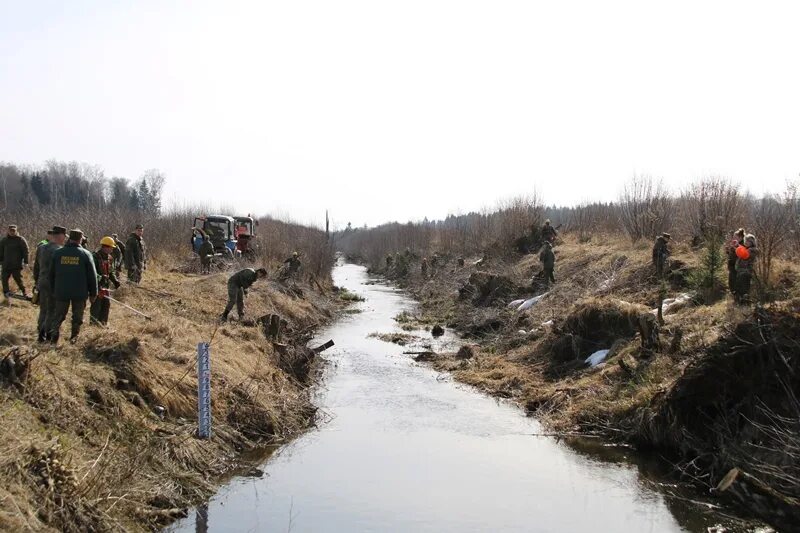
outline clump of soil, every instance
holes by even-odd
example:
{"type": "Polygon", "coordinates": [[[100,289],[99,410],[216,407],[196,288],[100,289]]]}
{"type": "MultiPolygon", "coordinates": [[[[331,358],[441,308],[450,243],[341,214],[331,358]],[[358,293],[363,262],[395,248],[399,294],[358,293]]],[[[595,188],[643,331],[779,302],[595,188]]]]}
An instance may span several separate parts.
{"type": "Polygon", "coordinates": [[[471,274],[467,283],[459,289],[459,298],[463,300],[469,300],[473,305],[480,306],[488,306],[500,300],[516,294],[517,288],[510,278],[505,276],[479,271],[471,274]]]}
{"type": "Polygon", "coordinates": [[[643,413],[636,435],[642,444],[677,450],[686,462],[684,468],[687,474],[705,479],[713,486],[733,467],[742,473],[726,492],[779,527],[789,529],[800,524],[800,402],[797,395],[800,383],[800,300],[788,304],[768,309],[756,309],[752,319],[740,322],[729,334],[722,337],[708,350],[706,355],[688,366],[680,380],[648,410],[643,413]]]}
{"type": "Polygon", "coordinates": [[[551,371],[563,371],[562,365],[570,363],[576,367],[583,366],[584,359],[598,350],[611,348],[618,340],[629,340],[635,337],[639,329],[639,317],[648,311],[643,307],[606,299],[591,299],[577,305],[566,317],[563,322],[556,327],[544,337],[541,348],[536,352],[548,354],[551,364],[551,371]]]}

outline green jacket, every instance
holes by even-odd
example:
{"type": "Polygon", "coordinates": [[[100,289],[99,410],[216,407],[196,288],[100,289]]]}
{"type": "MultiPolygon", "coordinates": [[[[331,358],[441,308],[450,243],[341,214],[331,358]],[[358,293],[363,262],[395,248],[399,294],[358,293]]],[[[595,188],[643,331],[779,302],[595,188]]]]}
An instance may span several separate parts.
{"type": "Polygon", "coordinates": [[[555,256],[551,244],[545,243],[539,253],[539,258],[543,265],[544,269],[553,269],[555,264],[555,256]]]}
{"type": "Polygon", "coordinates": [[[52,264],[52,260],[54,252],[60,249],[60,245],[53,243],[48,243],[38,247],[36,254],[33,270],[33,274],[36,286],[40,290],[45,290],[52,289],[50,282],[50,275],[52,264]]]}
{"type": "Polygon", "coordinates": [[[125,264],[127,269],[135,268],[142,271],[145,261],[145,247],[144,240],[134,233],[132,233],[129,237],[125,245],[125,264]]]}
{"type": "Polygon", "coordinates": [[[668,241],[662,236],[658,236],[655,241],[652,252],[652,260],[654,264],[658,264],[660,261],[664,260],[669,256],[669,252],[668,241]]]}
{"type": "Polygon", "coordinates": [[[49,273],[51,286],[56,300],[64,301],[85,299],[91,296],[96,296],[98,292],[97,274],[91,253],[76,243],[70,242],[65,246],[57,250],[53,253],[51,268],[49,273]]]}
{"type": "Polygon", "coordinates": [[[199,248],[198,253],[201,259],[205,259],[207,257],[214,255],[214,247],[210,240],[204,240],[199,248]]]}
{"type": "Polygon", "coordinates": [[[248,289],[258,278],[258,276],[254,269],[250,268],[246,268],[234,274],[229,278],[228,285],[238,287],[244,289],[248,289]]]}
{"type": "Polygon", "coordinates": [[[751,246],[747,248],[750,253],[749,258],[745,260],[737,257],[735,268],[736,272],[739,273],[746,272],[751,274],[755,266],[759,253],[759,249],[755,246],[751,246]]]}
{"type": "Polygon", "coordinates": [[[3,269],[10,271],[23,269],[23,264],[28,264],[29,247],[27,241],[22,237],[17,235],[13,237],[8,235],[0,239],[0,259],[3,269]]]}

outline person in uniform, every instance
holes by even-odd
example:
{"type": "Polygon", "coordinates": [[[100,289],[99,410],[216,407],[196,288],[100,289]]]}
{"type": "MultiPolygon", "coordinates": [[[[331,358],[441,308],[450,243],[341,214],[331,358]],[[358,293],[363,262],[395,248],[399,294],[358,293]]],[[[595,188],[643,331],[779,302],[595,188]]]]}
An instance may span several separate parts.
{"type": "Polygon", "coordinates": [[[94,302],[98,292],[97,274],[91,253],[82,247],[83,232],[77,228],[69,232],[69,240],[64,247],[54,251],[49,275],[55,301],[53,315],[50,324],[49,341],[54,344],[58,342],[60,335],[60,329],[70,309],[72,309],[71,332],[70,341],[74,342],[78,335],[83,321],[87,300],[94,302]]]}
{"type": "Polygon", "coordinates": [[[92,304],[90,310],[90,315],[93,323],[98,323],[103,325],[107,325],[110,311],[111,302],[108,297],[112,284],[115,289],[119,288],[120,284],[114,271],[113,254],[116,244],[112,237],[107,236],[102,238],[100,242],[101,246],[93,255],[96,271],[97,269],[98,292],[98,296],[92,304]]]}
{"type": "Polygon", "coordinates": [[[230,312],[236,305],[238,316],[241,321],[244,317],[244,298],[249,288],[259,279],[265,278],[268,275],[266,269],[262,268],[255,270],[251,268],[246,268],[237,272],[230,277],[228,281],[228,301],[224,311],[220,318],[222,322],[227,321],[230,312]]]}
{"type": "Polygon", "coordinates": [[[34,264],[34,280],[38,296],[39,314],[37,323],[38,337],[38,342],[46,342],[49,337],[49,326],[54,314],[55,301],[53,295],[53,288],[50,281],[50,275],[54,252],[62,248],[66,241],[66,228],[59,226],[54,226],[48,233],[48,243],[38,247],[34,264]]]}
{"type": "Polygon", "coordinates": [[[671,235],[668,233],[663,233],[656,238],[652,251],[652,261],[656,269],[656,274],[659,279],[663,278],[668,257],[669,257],[669,249],[668,245],[671,239],[671,235]]]}
{"type": "Polygon", "coordinates": [[[11,293],[9,283],[10,278],[12,277],[24,297],[28,297],[22,276],[22,271],[28,264],[28,260],[29,250],[27,241],[18,233],[18,226],[9,224],[6,236],[0,240],[0,262],[2,265],[0,272],[2,279],[2,287],[3,293],[7,298],[11,293]]]}
{"type": "Polygon", "coordinates": [[[129,237],[125,245],[125,264],[127,271],[127,277],[130,282],[137,283],[141,283],[142,273],[145,267],[146,260],[145,251],[145,244],[143,238],[144,229],[142,224],[137,224],[134,231],[129,237]]]}

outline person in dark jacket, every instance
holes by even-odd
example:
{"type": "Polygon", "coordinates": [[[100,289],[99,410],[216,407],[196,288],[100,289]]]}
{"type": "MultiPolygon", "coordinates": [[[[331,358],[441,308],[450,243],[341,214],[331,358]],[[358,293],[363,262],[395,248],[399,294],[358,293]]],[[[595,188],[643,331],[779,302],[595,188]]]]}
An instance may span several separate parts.
{"type": "Polygon", "coordinates": [[[549,240],[545,240],[539,254],[539,258],[543,267],[545,283],[548,288],[551,283],[555,283],[554,273],[555,257],[554,253],[552,249],[552,245],[549,240]]]}
{"type": "Polygon", "coordinates": [[[267,271],[263,268],[256,270],[250,268],[246,268],[232,275],[228,281],[228,301],[225,309],[221,317],[221,321],[226,321],[231,310],[236,306],[239,319],[242,320],[244,316],[244,297],[247,293],[247,290],[259,279],[267,277],[267,271]]]}
{"type": "Polygon", "coordinates": [[[34,266],[34,275],[35,285],[38,292],[39,315],[38,320],[38,342],[47,341],[50,335],[49,327],[55,311],[55,301],[53,295],[53,288],[50,281],[53,254],[63,246],[66,240],[66,228],[59,226],[55,226],[48,232],[49,240],[47,244],[38,247],[34,266]]]}
{"type": "Polygon", "coordinates": [[[49,275],[55,301],[53,318],[50,323],[50,334],[49,341],[55,344],[59,341],[61,325],[66,318],[68,311],[72,307],[71,335],[70,340],[74,341],[78,336],[84,317],[87,299],[93,303],[97,297],[98,289],[97,274],[91,252],[81,247],[83,232],[78,229],[69,231],[69,240],[65,246],[53,253],[51,269],[49,275]]]}
{"type": "Polygon", "coordinates": [[[117,245],[112,237],[105,237],[100,241],[101,247],[92,255],[97,273],[98,287],[98,296],[92,304],[90,310],[91,322],[106,325],[109,317],[111,301],[108,298],[108,292],[113,284],[114,289],[119,288],[120,284],[115,274],[113,262],[113,251],[117,245]]]}
{"type": "Polygon", "coordinates": [[[142,225],[138,224],[135,229],[134,233],[130,235],[125,245],[125,263],[127,271],[127,277],[129,281],[140,284],[143,271],[146,263],[145,248],[145,244],[143,238],[143,233],[144,229],[142,225]]]}
{"type": "Polygon", "coordinates": [[[668,233],[663,233],[656,238],[652,251],[652,262],[656,269],[656,274],[659,279],[663,278],[668,258],[670,254],[668,245],[671,239],[671,235],[668,233]]]}
{"type": "Polygon", "coordinates": [[[125,256],[125,246],[123,242],[118,238],[118,234],[112,234],[111,237],[114,241],[116,246],[113,250],[112,254],[113,260],[113,265],[116,276],[118,280],[121,274],[125,256]]]}
{"type": "Polygon", "coordinates": [[[541,237],[544,241],[548,241],[552,244],[554,243],[557,236],[557,232],[555,228],[551,225],[551,221],[546,219],[541,229],[541,237]]]}
{"type": "MultiPolygon", "coordinates": [[[[294,251],[291,256],[284,261],[284,266],[281,273],[280,278],[283,281],[293,277],[298,272],[302,265],[300,258],[300,253],[294,251]]],[[[407,250],[407,253],[410,254],[410,251],[407,250]]]]}
{"type": "Polygon", "coordinates": [[[735,268],[736,270],[736,286],[735,297],[738,304],[745,304],[749,303],[749,295],[751,287],[751,282],[759,252],[757,245],[756,236],[749,234],[745,236],[742,247],[746,249],[747,253],[742,257],[737,256],[735,268]]]}
{"type": "Polygon", "coordinates": [[[736,280],[737,276],[736,271],[736,266],[737,260],[736,249],[740,246],[744,245],[745,233],[745,229],[741,228],[734,232],[731,240],[726,247],[728,278],[728,284],[729,290],[735,297],[736,291],[736,280]]]}
{"type": "Polygon", "coordinates": [[[0,261],[2,264],[2,269],[0,273],[2,278],[2,286],[3,294],[7,297],[11,294],[8,280],[12,277],[24,296],[27,297],[27,292],[21,275],[23,268],[28,265],[28,260],[29,250],[27,241],[18,234],[18,229],[16,225],[9,225],[6,237],[0,240],[0,261]]]}
{"type": "Polygon", "coordinates": [[[214,256],[214,247],[208,235],[202,230],[198,229],[202,237],[203,241],[198,250],[201,266],[201,274],[210,274],[212,260],[214,256]]]}

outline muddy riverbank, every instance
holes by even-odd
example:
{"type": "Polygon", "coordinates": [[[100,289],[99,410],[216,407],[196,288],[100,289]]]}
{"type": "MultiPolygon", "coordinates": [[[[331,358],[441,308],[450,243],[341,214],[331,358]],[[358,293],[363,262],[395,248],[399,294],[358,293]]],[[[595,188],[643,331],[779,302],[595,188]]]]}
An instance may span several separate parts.
{"type": "MultiPolygon", "coordinates": [[[[419,257],[409,252],[401,268],[380,266],[376,271],[402,286],[420,303],[416,311],[402,317],[403,328],[443,326],[462,335],[469,349],[426,357],[433,367],[494,396],[509,399],[546,424],[549,431],[595,435],[664,456],[672,463],[672,482],[695,488],[695,496],[712,498],[715,503],[790,530],[800,524],[800,463],[798,459],[800,407],[793,391],[799,387],[800,302],[795,284],[787,283],[775,301],[763,306],[737,306],[723,294],[708,299],[690,288],[701,257],[689,247],[679,248],[668,272],[662,324],[656,318],[660,288],[646,247],[615,242],[581,243],[568,240],[557,245],[556,284],[545,287],[536,255],[492,254],[464,259],[442,256],[423,273],[419,257]]],[[[781,276],[793,280],[793,267],[787,263],[781,276]]]]}
{"type": "Polygon", "coordinates": [[[609,447],[598,441],[566,442],[541,435],[544,427],[512,403],[499,401],[452,381],[450,377],[418,363],[402,352],[426,349],[441,351],[458,345],[457,339],[446,335],[434,341],[425,330],[405,331],[423,340],[404,346],[380,339],[380,335],[402,332],[395,316],[416,311],[416,303],[404,293],[369,278],[363,266],[343,265],[334,270],[334,283],[366,298],[354,312],[319,333],[318,340],[336,339],[336,346],[323,354],[327,363],[324,379],[313,399],[325,416],[319,427],[280,449],[261,466],[263,477],[239,477],[224,486],[206,505],[171,527],[168,531],[288,530],[295,531],[578,531],[587,529],[609,531],[699,531],[713,524],[732,522],[707,506],[688,502],[676,487],[665,484],[653,462],[625,448],[609,447]]]}
{"type": "Polygon", "coordinates": [[[77,342],[55,348],[35,343],[36,306],[16,300],[0,309],[0,502],[0,531],[143,531],[155,529],[185,514],[188,507],[209,497],[223,478],[240,466],[243,451],[288,441],[315,423],[317,412],[311,401],[308,384],[283,358],[304,349],[310,331],[332,319],[342,304],[331,286],[264,282],[253,287],[246,303],[251,318],[275,312],[286,320],[282,354],[266,339],[257,323],[232,321],[221,326],[217,320],[226,300],[226,272],[205,276],[179,274],[151,265],[143,287],[123,286],[114,297],[152,316],[150,322],[113,305],[109,328],[85,326],[77,342]],[[211,341],[213,438],[203,441],[195,438],[197,409],[196,344],[211,341]]]}

